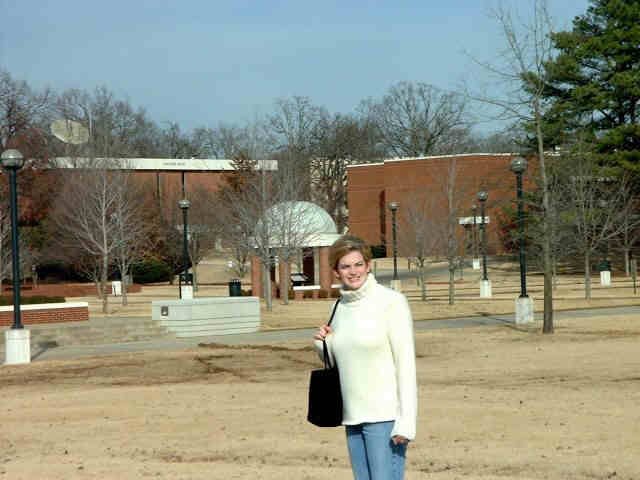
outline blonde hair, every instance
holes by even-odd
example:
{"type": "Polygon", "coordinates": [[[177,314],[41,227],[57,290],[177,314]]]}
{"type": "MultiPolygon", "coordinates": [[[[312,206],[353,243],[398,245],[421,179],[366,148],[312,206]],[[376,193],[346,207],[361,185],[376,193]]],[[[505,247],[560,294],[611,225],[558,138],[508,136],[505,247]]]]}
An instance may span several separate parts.
{"type": "Polygon", "coordinates": [[[337,270],[339,260],[344,256],[352,252],[360,252],[364,260],[368,265],[372,258],[372,253],[369,247],[361,238],[351,235],[344,235],[334,242],[330,248],[329,253],[329,259],[332,270],[337,270]]]}

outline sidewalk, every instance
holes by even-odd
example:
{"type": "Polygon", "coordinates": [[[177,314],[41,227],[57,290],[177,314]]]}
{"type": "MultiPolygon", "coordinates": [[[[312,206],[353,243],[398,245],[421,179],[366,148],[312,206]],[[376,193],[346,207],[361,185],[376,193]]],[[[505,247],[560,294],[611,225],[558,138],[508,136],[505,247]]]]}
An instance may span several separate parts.
{"type": "MultiPolygon", "coordinates": [[[[303,328],[301,329],[285,329],[242,334],[174,339],[161,339],[137,342],[117,343],[98,345],[72,345],[32,351],[32,361],[67,359],[149,351],[164,351],[181,350],[195,348],[200,344],[218,343],[228,345],[278,343],[295,340],[311,339],[315,328],[303,328]]],[[[460,328],[509,324],[514,326],[513,313],[509,315],[493,315],[464,317],[436,320],[424,320],[415,322],[415,330],[419,331],[448,328],[460,328]]],[[[640,319],[640,306],[624,306],[622,307],[613,307],[560,311],[555,313],[554,318],[556,322],[569,318],[585,318],[604,315],[611,316],[629,316],[640,319]]],[[[542,315],[537,313],[534,326],[538,327],[542,320],[542,315]]]]}

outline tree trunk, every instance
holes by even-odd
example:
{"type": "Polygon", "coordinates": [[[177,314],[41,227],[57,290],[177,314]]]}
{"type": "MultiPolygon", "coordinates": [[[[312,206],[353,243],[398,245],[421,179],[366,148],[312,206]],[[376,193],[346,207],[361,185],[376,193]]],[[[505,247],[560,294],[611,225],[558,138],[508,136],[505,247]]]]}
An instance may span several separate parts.
{"type": "Polygon", "coordinates": [[[552,217],[550,214],[551,210],[548,179],[546,173],[542,127],[542,120],[539,102],[535,100],[534,105],[538,156],[540,164],[540,171],[543,197],[542,201],[543,205],[542,234],[543,266],[544,286],[543,301],[544,305],[543,322],[543,333],[553,333],[554,329],[553,320],[553,272],[550,222],[552,217]]]}
{"type": "Polygon", "coordinates": [[[108,255],[104,255],[102,259],[102,270],[100,274],[100,290],[102,297],[102,313],[108,313],[108,294],[105,292],[107,284],[108,264],[109,266],[108,255]]]}
{"type": "Polygon", "coordinates": [[[419,279],[421,287],[421,297],[422,301],[427,301],[427,291],[425,278],[424,263],[425,262],[421,262],[419,268],[419,279]]]}
{"type": "Polygon", "coordinates": [[[272,311],[272,293],[271,284],[270,267],[262,261],[263,271],[263,276],[264,294],[266,306],[267,311],[272,311]]]}
{"type": "Polygon", "coordinates": [[[121,289],[122,297],[122,305],[124,306],[128,305],[127,288],[127,284],[126,279],[127,275],[124,273],[127,269],[123,268],[121,270],[121,277],[122,291],[121,289]]]}
{"type": "MultiPolygon", "coordinates": [[[[1,237],[0,238],[0,271],[1,271],[5,268],[4,262],[2,262],[3,255],[3,251],[1,237]]],[[[3,274],[0,274],[0,296],[3,292],[3,281],[5,277],[3,274]]]]}
{"type": "Polygon", "coordinates": [[[281,275],[282,281],[283,282],[280,286],[280,292],[281,300],[284,305],[288,305],[289,303],[289,260],[284,261],[280,262],[280,266],[284,271],[283,275],[281,275]]]}
{"type": "Polygon", "coordinates": [[[624,256],[625,274],[628,278],[630,275],[630,249],[624,246],[623,250],[624,256]]]}
{"type": "Polygon", "coordinates": [[[453,259],[449,261],[449,286],[448,301],[449,305],[454,305],[455,301],[455,260],[453,259]]]}
{"type": "Polygon", "coordinates": [[[591,299],[591,283],[590,252],[586,250],[584,257],[584,273],[585,295],[585,299],[591,299]]]}
{"type": "Polygon", "coordinates": [[[198,292],[198,281],[197,268],[196,263],[192,261],[192,265],[191,267],[193,278],[193,288],[194,292],[198,292]]]}

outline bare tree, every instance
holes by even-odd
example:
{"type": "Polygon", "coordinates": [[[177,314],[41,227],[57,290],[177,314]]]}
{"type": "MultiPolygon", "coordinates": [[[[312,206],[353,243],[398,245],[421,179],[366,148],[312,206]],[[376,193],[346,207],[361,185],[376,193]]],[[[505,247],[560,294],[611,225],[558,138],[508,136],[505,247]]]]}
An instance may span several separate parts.
{"type": "Polygon", "coordinates": [[[446,256],[448,265],[449,277],[448,300],[449,305],[455,304],[455,273],[459,264],[459,255],[457,231],[458,227],[458,205],[459,201],[458,194],[456,190],[457,174],[457,165],[456,158],[452,157],[448,161],[447,173],[446,194],[447,203],[446,214],[446,256]]]}
{"type": "MultiPolygon", "coordinates": [[[[259,259],[262,267],[263,291],[267,309],[272,310],[272,298],[270,273],[274,265],[274,253],[269,245],[270,225],[264,222],[259,224],[261,217],[275,202],[274,173],[271,169],[271,161],[265,159],[268,143],[265,133],[264,125],[259,119],[245,127],[241,139],[242,147],[234,161],[235,171],[227,177],[227,184],[219,190],[218,197],[221,207],[217,212],[219,224],[223,227],[220,232],[222,240],[232,247],[238,261],[243,264],[250,253],[259,259]]],[[[253,294],[259,295],[260,291],[253,294]]]]}
{"type": "Polygon", "coordinates": [[[640,212],[639,200],[637,196],[632,193],[631,182],[624,180],[622,188],[619,191],[621,197],[620,199],[622,208],[619,229],[621,233],[614,239],[622,250],[626,276],[630,276],[630,269],[631,251],[640,239],[640,212]]]}
{"type": "Polygon", "coordinates": [[[101,157],[122,158],[154,156],[160,153],[162,139],[160,130],[147,116],[145,110],[141,108],[135,109],[129,101],[117,99],[106,87],[98,87],[91,93],[77,89],[64,90],[55,100],[55,113],[57,117],[77,122],[84,126],[89,133],[88,143],[80,145],[73,145],[56,142],[52,144],[56,154],[74,158],[87,157],[101,157]]]}
{"type": "Polygon", "coordinates": [[[464,97],[452,92],[446,92],[425,83],[401,82],[392,86],[380,101],[371,99],[364,101],[360,106],[361,111],[376,127],[380,143],[386,154],[401,157],[417,157],[435,153],[451,153],[449,145],[453,138],[459,138],[461,132],[466,126],[464,97]]]}
{"type": "Polygon", "coordinates": [[[215,128],[201,127],[194,129],[192,141],[200,157],[209,158],[231,159],[235,158],[245,150],[245,141],[247,137],[246,127],[231,124],[221,123],[215,128]]]}
{"type": "Polygon", "coordinates": [[[114,261],[119,272],[122,285],[122,305],[128,305],[127,286],[131,266],[142,258],[144,254],[151,246],[150,235],[150,223],[146,217],[145,212],[147,210],[141,200],[144,196],[141,186],[137,184],[131,174],[125,171],[116,171],[111,174],[113,179],[112,184],[115,196],[110,220],[115,223],[114,234],[114,261]]]}
{"type": "Polygon", "coordinates": [[[591,267],[594,254],[609,241],[615,238],[621,233],[625,213],[624,197],[625,185],[621,185],[611,177],[608,177],[605,169],[598,165],[592,154],[582,150],[579,147],[570,154],[564,155],[564,166],[567,173],[563,195],[565,208],[562,214],[573,232],[573,244],[577,251],[583,257],[585,298],[591,299],[591,267]]]}
{"type": "Polygon", "coordinates": [[[279,159],[279,171],[293,172],[303,188],[304,199],[310,198],[311,180],[309,162],[313,155],[313,148],[315,143],[320,122],[323,117],[327,115],[324,109],[313,104],[308,97],[295,96],[290,98],[283,98],[276,100],[273,113],[267,117],[265,127],[268,141],[273,158],[279,159]]]}
{"type": "Polygon", "coordinates": [[[239,277],[243,277],[248,271],[247,263],[252,249],[251,241],[254,225],[244,222],[238,222],[235,213],[238,207],[235,202],[244,198],[244,191],[249,188],[248,184],[254,183],[257,173],[257,161],[249,159],[242,153],[233,161],[234,171],[226,174],[223,183],[216,194],[217,198],[216,202],[222,206],[215,211],[220,237],[225,246],[231,248],[233,259],[233,270],[239,277]]]}
{"type": "Polygon", "coordinates": [[[269,133],[269,139],[274,151],[286,151],[299,160],[307,157],[311,149],[317,126],[324,112],[322,108],[314,105],[308,97],[295,96],[291,98],[276,99],[274,111],[268,118],[266,127],[269,133]]]}
{"type": "MultiPolygon", "coordinates": [[[[245,179],[240,189],[224,189],[220,193],[225,206],[224,210],[229,219],[233,219],[232,225],[236,228],[226,230],[225,237],[236,249],[250,251],[259,259],[262,266],[263,289],[267,310],[272,310],[272,297],[270,271],[275,266],[274,259],[274,253],[270,243],[272,226],[269,221],[261,221],[266,211],[275,203],[274,199],[275,195],[274,191],[273,178],[265,168],[265,160],[255,160],[255,168],[243,174],[245,179]]],[[[260,291],[253,294],[258,296],[260,291]]]]}
{"type": "Polygon", "coordinates": [[[216,241],[220,236],[222,226],[219,224],[219,217],[211,206],[215,204],[217,195],[204,187],[196,186],[188,193],[192,203],[189,212],[188,239],[188,247],[194,278],[194,289],[197,290],[199,281],[198,276],[198,265],[215,247],[216,241]]]}
{"type": "Polygon", "coordinates": [[[57,239],[58,245],[67,252],[68,258],[74,260],[85,259],[81,266],[96,285],[98,297],[102,300],[102,312],[108,314],[108,296],[106,291],[109,269],[119,243],[118,226],[114,216],[118,200],[118,176],[110,169],[107,161],[93,161],[85,165],[83,169],[75,171],[73,176],[64,184],[56,201],[56,206],[52,216],[59,233],[57,239]]]}
{"type": "Polygon", "coordinates": [[[200,154],[198,147],[190,136],[182,131],[179,125],[175,122],[168,122],[166,128],[162,129],[160,146],[162,153],[170,158],[191,158],[196,157],[200,154]]]}
{"type": "Polygon", "coordinates": [[[440,198],[436,198],[432,193],[420,190],[411,192],[407,197],[407,205],[401,209],[400,215],[403,226],[400,230],[400,245],[402,250],[409,253],[418,268],[419,281],[421,288],[421,301],[427,301],[427,289],[425,275],[425,269],[427,261],[434,258],[444,250],[442,241],[445,236],[442,231],[443,224],[440,220],[440,213],[441,209],[439,204],[440,198]]]}
{"type": "Polygon", "coordinates": [[[500,95],[482,94],[471,94],[472,99],[497,108],[496,118],[513,121],[530,125],[534,132],[538,165],[539,182],[541,193],[541,235],[540,239],[544,280],[544,300],[543,333],[553,333],[553,270],[551,220],[553,216],[549,182],[543,132],[544,115],[546,106],[543,95],[547,78],[545,65],[552,57],[553,50],[550,35],[553,30],[547,7],[547,0],[533,0],[533,13],[531,22],[516,22],[508,9],[501,5],[493,11],[493,15],[501,31],[505,44],[505,48],[494,62],[477,62],[492,75],[492,86],[497,86],[505,93],[500,95]]]}
{"type": "Polygon", "coordinates": [[[356,163],[363,163],[374,161],[382,156],[370,142],[371,134],[369,125],[356,117],[337,114],[332,117],[325,113],[321,118],[316,129],[313,155],[310,161],[311,189],[311,199],[326,210],[332,217],[336,224],[338,232],[342,232],[347,225],[346,185],[347,173],[347,166],[356,163]]]}
{"type": "Polygon", "coordinates": [[[268,309],[272,309],[270,273],[275,266],[277,257],[283,270],[281,276],[283,282],[280,286],[281,297],[284,303],[288,303],[289,277],[288,266],[299,258],[302,247],[311,240],[314,233],[311,228],[314,224],[309,214],[316,206],[307,202],[301,202],[301,184],[297,179],[295,166],[289,163],[278,164],[278,171],[269,171],[265,160],[256,160],[244,163],[246,167],[236,178],[238,184],[233,188],[223,188],[220,193],[224,201],[226,215],[233,219],[231,227],[224,236],[238,249],[245,248],[260,259],[263,269],[263,281],[265,301],[268,309]]]}
{"type": "Polygon", "coordinates": [[[34,127],[42,128],[47,122],[51,104],[52,94],[48,88],[40,92],[34,92],[26,82],[13,79],[9,72],[0,69],[0,147],[5,148],[10,139],[34,127]]]}
{"type": "MultiPolygon", "coordinates": [[[[449,277],[448,300],[452,306],[455,302],[455,274],[461,264],[461,234],[458,220],[461,214],[465,201],[470,197],[472,185],[471,180],[459,177],[456,157],[438,159],[436,174],[442,181],[428,192],[417,190],[411,192],[406,207],[401,208],[401,218],[404,224],[402,230],[402,247],[414,257],[420,270],[421,282],[423,284],[424,266],[428,257],[438,257],[447,259],[449,277]]],[[[423,289],[423,300],[427,297],[423,289]]]]}
{"type": "Polygon", "coordinates": [[[11,234],[10,213],[8,201],[3,201],[0,205],[0,294],[2,293],[3,287],[3,281],[11,270],[11,248],[9,244],[9,239],[11,234]]]}
{"type": "Polygon", "coordinates": [[[279,165],[278,175],[274,179],[274,204],[265,212],[260,221],[268,224],[269,236],[269,243],[278,253],[280,267],[285,269],[280,277],[283,282],[280,286],[281,300],[287,305],[290,282],[289,266],[300,257],[303,247],[307,246],[314,239],[316,223],[315,212],[317,206],[311,202],[302,201],[304,189],[300,180],[296,175],[296,169],[290,164],[279,165]]]}

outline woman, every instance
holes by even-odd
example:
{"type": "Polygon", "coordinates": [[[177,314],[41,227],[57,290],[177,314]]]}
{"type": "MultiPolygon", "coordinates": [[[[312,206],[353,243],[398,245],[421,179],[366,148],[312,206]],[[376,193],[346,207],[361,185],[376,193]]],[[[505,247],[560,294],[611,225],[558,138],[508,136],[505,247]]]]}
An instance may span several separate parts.
{"type": "Polygon", "coordinates": [[[341,283],[341,298],[331,325],[322,325],[314,336],[316,349],[322,355],[322,339],[326,340],[330,356],[338,365],[343,401],[343,423],[346,427],[347,444],[355,480],[401,480],[404,475],[405,454],[408,442],[415,437],[417,409],[417,392],[412,317],[406,298],[401,294],[379,284],[370,272],[371,251],[360,238],[346,235],[340,238],[331,247],[330,260],[334,273],[341,283]]]}

